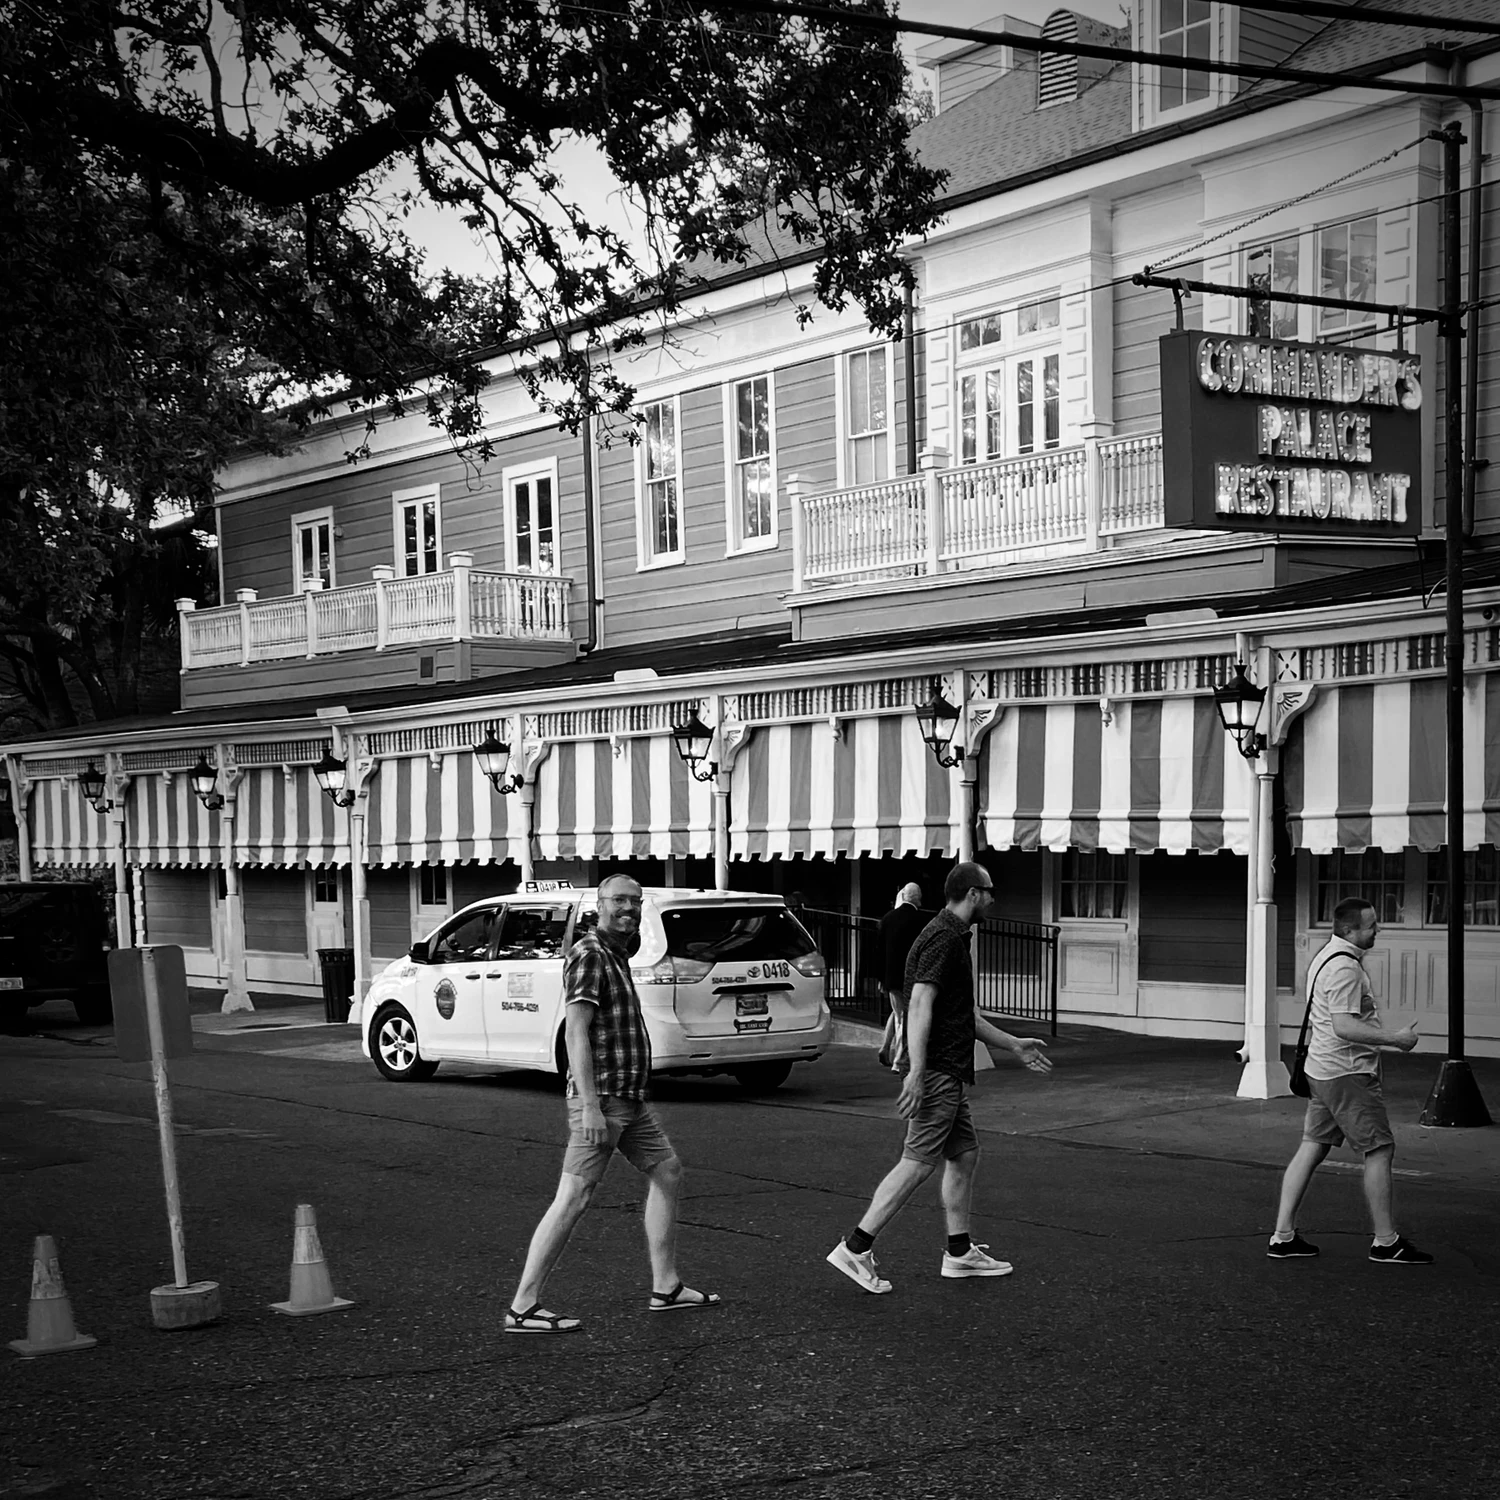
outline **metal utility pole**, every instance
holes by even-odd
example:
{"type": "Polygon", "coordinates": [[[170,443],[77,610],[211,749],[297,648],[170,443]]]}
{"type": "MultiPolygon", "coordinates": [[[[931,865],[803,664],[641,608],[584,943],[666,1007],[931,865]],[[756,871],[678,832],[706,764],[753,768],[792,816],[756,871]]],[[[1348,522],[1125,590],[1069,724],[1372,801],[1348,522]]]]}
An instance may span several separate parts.
{"type": "Polygon", "coordinates": [[[1464,416],[1460,393],[1463,387],[1462,363],[1460,149],[1465,139],[1457,122],[1431,135],[1444,147],[1444,306],[1439,328],[1444,344],[1446,429],[1445,438],[1445,646],[1447,759],[1446,776],[1446,848],[1448,900],[1446,954],[1449,1029],[1448,1052],[1423,1111],[1420,1123],[1431,1126],[1483,1126],[1492,1123],[1465,1055],[1464,973],[1465,935],[1463,728],[1464,690],[1463,572],[1464,416]]]}

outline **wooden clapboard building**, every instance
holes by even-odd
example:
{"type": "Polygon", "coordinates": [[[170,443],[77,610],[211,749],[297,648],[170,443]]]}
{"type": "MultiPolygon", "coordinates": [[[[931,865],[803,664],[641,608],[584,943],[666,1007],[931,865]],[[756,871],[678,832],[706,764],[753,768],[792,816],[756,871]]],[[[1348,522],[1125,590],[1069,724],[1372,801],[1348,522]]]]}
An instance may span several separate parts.
{"type": "MultiPolygon", "coordinates": [[[[808,903],[878,914],[910,877],[936,898],[945,865],[971,847],[994,869],[1003,914],[1059,925],[1062,1015],[1138,1030],[1237,1038],[1244,1027],[1247,962],[1271,965],[1288,1022],[1297,980],[1343,894],[1369,893],[1386,929],[1371,964],[1382,1004],[1443,1031],[1443,628],[1432,598],[1445,479],[1439,416],[1450,401],[1431,324],[1397,326],[1359,306],[1442,302],[1442,148],[1431,132],[1458,121],[1467,189],[1475,114],[1459,100],[1337,83],[1351,70],[1433,85],[1500,83],[1496,41],[1442,23],[1489,16],[1486,0],[1440,0],[1420,27],[1289,17],[1214,3],[1134,0],[1127,29],[1057,11],[1047,35],[1297,69],[1327,85],[1189,73],[946,41],[927,48],[939,112],[916,135],[925,158],[949,170],[944,222],[911,252],[914,338],[877,342],[851,313],[797,326],[811,264],[780,246],[705,288],[666,356],[636,360],[640,443],[599,427],[572,438],[536,414],[497,357],[484,466],[453,455],[417,415],[384,424],[353,467],[362,419],[329,420],[288,457],[244,459],[221,476],[219,601],[182,601],[182,712],[9,744],[6,753],[25,869],[114,868],[121,923],[140,940],[183,943],[197,980],[255,992],[312,992],[319,947],[354,946],[360,980],[462,902],[525,880],[630,870],[645,881],[798,890],[808,903]],[[1167,526],[1163,473],[1185,435],[1164,423],[1160,339],[1178,326],[1220,339],[1374,350],[1421,368],[1421,443],[1410,476],[1414,526],[1167,526]],[[1266,689],[1271,756],[1249,762],[1220,727],[1212,696],[1239,659],[1266,689]],[[938,685],[960,712],[951,769],[928,752],[913,711],[938,685]],[[1273,848],[1275,934],[1246,932],[1254,848],[1273,848]],[[1134,284],[1144,268],[1266,292],[1257,302],[1134,284]],[[671,731],[698,713],[715,735],[701,781],[674,750],[671,731]],[[502,794],[482,772],[474,749],[491,731],[513,751],[502,794]],[[349,807],[320,791],[313,769],[327,751],[346,763],[349,807]],[[87,806],[78,782],[91,763],[107,775],[108,812],[87,806]],[[188,775],[203,755],[224,806],[206,810],[188,775]],[[1277,293],[1343,299],[1342,309],[1280,301],[1277,293]]],[[[1500,1046],[1500,566],[1489,546],[1500,520],[1495,471],[1476,467],[1466,644],[1471,1033],[1477,1050],[1500,1046]]],[[[1500,294],[1490,161],[1481,158],[1464,196],[1462,297],[1500,294]]],[[[1488,311],[1473,315],[1476,459],[1495,443],[1497,372],[1488,311]]],[[[1282,447],[1265,462],[1326,467],[1333,455],[1282,447]]],[[[1359,464],[1356,422],[1341,428],[1345,462],[1359,464]]]]}

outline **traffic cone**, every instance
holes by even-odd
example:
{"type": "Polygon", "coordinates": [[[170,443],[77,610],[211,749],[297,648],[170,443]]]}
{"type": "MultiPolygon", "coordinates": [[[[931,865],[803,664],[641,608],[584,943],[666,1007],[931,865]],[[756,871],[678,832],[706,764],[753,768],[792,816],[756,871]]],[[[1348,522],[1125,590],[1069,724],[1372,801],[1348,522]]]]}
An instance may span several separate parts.
{"type": "Polygon", "coordinates": [[[94,1337],[78,1333],[64,1284],[55,1243],[51,1235],[38,1235],[34,1241],[32,1286],[28,1314],[28,1332],[25,1340],[11,1340],[8,1345],[22,1357],[29,1358],[48,1353],[87,1349],[98,1342],[94,1337]]]}
{"type": "Polygon", "coordinates": [[[300,1203],[296,1209],[293,1258],[291,1268],[289,1299],[285,1302],[271,1304],[273,1310],[295,1316],[334,1311],[353,1305],[352,1301],[334,1296],[330,1276],[319,1240],[313,1206],[300,1203]]]}

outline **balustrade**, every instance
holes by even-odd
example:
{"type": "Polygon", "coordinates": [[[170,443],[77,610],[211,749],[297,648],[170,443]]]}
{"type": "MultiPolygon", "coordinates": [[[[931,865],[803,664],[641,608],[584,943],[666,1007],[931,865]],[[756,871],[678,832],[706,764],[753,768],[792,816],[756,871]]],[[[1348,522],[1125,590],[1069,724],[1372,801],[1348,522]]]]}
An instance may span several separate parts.
{"type": "Polygon", "coordinates": [[[387,567],[376,568],[374,582],[266,600],[242,589],[233,605],[198,611],[190,600],[178,600],[183,670],[271,661],[460,639],[566,641],[569,637],[568,596],[571,580],[562,576],[477,572],[468,565],[467,554],[454,554],[450,571],[395,579],[387,567]]]}
{"type": "Polygon", "coordinates": [[[946,467],[946,455],[936,451],[924,457],[924,472],[874,484],[809,494],[795,475],[788,478],[794,533],[794,589],[943,572],[964,567],[1015,562],[1118,545],[1122,537],[1161,529],[1163,520],[1160,432],[1131,437],[1101,440],[985,463],[946,467]]]}

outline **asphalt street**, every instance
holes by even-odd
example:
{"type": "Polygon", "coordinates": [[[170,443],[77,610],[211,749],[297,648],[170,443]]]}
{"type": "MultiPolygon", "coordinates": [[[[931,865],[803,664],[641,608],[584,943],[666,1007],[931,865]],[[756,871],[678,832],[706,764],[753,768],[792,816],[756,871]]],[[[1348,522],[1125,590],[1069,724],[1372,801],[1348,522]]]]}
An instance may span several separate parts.
{"type": "MultiPolygon", "coordinates": [[[[1440,1260],[1429,1270],[1370,1265],[1355,1162],[1338,1152],[1315,1185],[1301,1227],[1325,1251],[1318,1261],[1271,1262],[1263,1255],[1280,1165],[1296,1144],[1299,1104],[1234,1100],[1237,1070],[1224,1047],[1065,1030],[1050,1080],[1003,1066],[981,1075],[974,1096],[984,1146],[975,1237],[1017,1266],[1005,1280],[942,1281],[943,1219],[930,1183],[876,1246],[892,1295],[869,1297],[823,1262],[899,1149],[893,1082],[864,1047],[840,1046],[768,1099],[747,1099],[730,1080],[664,1081],[658,1107],[688,1167],[679,1257],[685,1277],[724,1296],[721,1308],[651,1316],[635,1176],[617,1161],[547,1291],[547,1305],[584,1319],[582,1332],[552,1339],[503,1337],[502,1321],[531,1229],[552,1193],[560,1160],[563,1106],[554,1080],[447,1066],[425,1085],[388,1085],[312,1007],[199,1020],[198,1052],[172,1067],[190,1275],[221,1282],[225,1316],[216,1326],[174,1334],[152,1328],[147,1293],[172,1275],[148,1068],[117,1061],[109,1036],[48,1005],[24,1035],[0,1037],[0,1316],[24,1336],[34,1234],[56,1236],[78,1327],[99,1339],[96,1349],[23,1361],[0,1349],[0,1495],[72,1500],[440,1499],[555,1496],[820,1500],[824,1497],[1390,1497],[1471,1500],[1500,1496],[1498,1131],[1420,1132],[1413,1121],[1433,1057],[1402,1058],[1389,1087],[1400,1124],[1399,1219],[1440,1260]],[[290,1320],[268,1310],[286,1296],[296,1203],[312,1203],[342,1312],[290,1320]]],[[[1500,1106],[1500,1067],[1477,1067],[1491,1110],[1500,1106]]]]}

